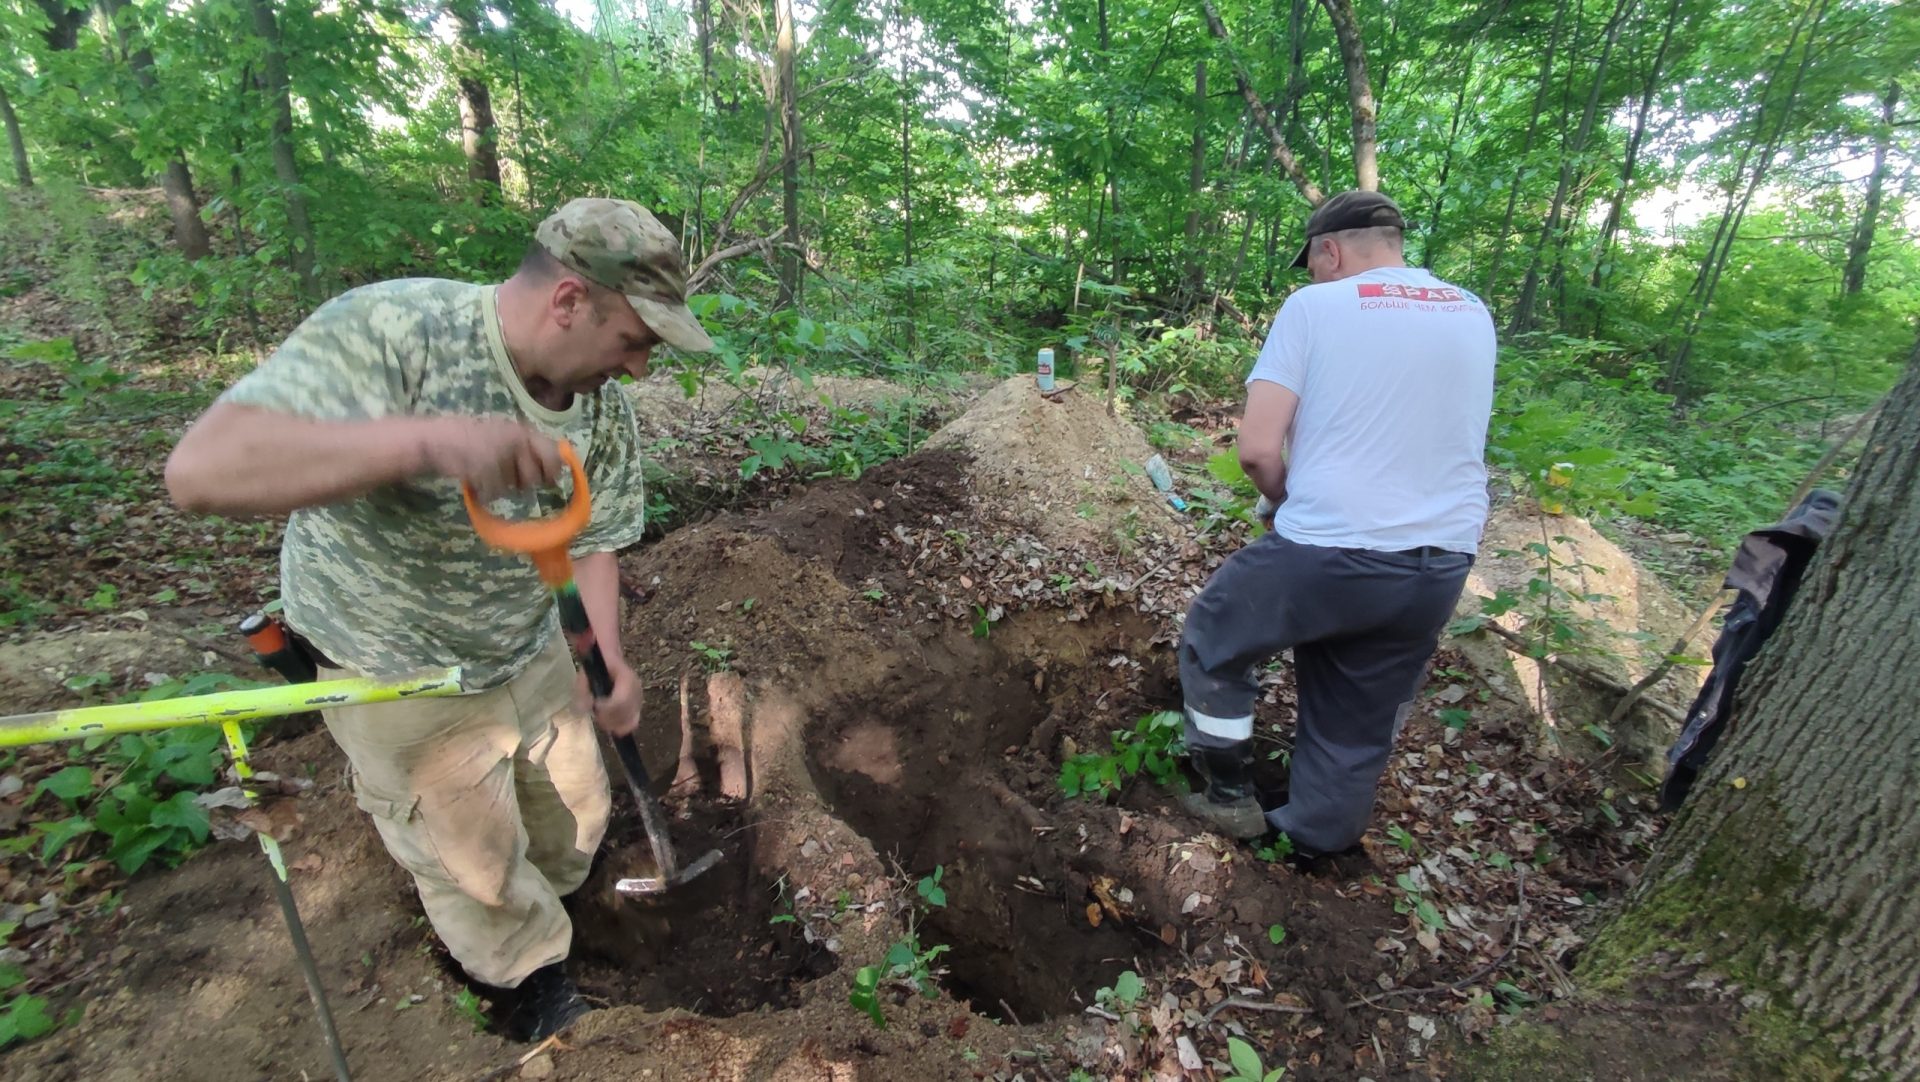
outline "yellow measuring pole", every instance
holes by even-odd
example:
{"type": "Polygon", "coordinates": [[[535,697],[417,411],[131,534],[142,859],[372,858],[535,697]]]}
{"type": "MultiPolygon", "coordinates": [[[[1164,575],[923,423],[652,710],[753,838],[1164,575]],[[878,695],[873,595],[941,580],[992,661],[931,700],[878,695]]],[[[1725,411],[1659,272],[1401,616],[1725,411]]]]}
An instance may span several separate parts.
{"type": "Polygon", "coordinates": [[[338,707],[396,701],[404,699],[451,696],[462,693],[461,668],[453,667],[396,679],[356,678],[277,686],[147,702],[86,707],[0,718],[0,747],[89,738],[96,735],[148,731],[199,724],[221,725],[338,707]]]}

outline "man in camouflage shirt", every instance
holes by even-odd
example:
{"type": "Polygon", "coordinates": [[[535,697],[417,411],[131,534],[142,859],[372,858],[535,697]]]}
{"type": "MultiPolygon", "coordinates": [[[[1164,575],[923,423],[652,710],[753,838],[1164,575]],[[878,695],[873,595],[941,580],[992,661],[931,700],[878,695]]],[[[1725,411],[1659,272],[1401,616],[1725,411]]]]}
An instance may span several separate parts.
{"type": "Polygon", "coordinates": [[[498,286],[412,278],[354,288],[314,311],[264,363],[229,389],[183,437],[165,471],[170,494],[186,510],[235,516],[289,514],[281,555],[286,620],[319,653],[323,678],[345,672],[384,677],[458,664],[473,695],[329,710],[324,722],[352,763],[354,793],[393,856],[412,876],[433,928],[475,982],[516,992],[515,1028],[536,1039],[557,1031],[586,1010],[564,969],[572,932],[560,898],[581,886],[605,831],[611,798],[592,724],[622,735],[638,726],[641,687],[620,649],[617,551],[641,539],[644,503],[635,418],[615,376],[645,377],[655,344],[702,352],[713,344],[686,306],[683,253],[670,232],[636,203],[580,198],[542,222],[516,274],[498,286]],[[460,496],[464,481],[498,513],[518,518],[544,513],[535,490],[567,481],[555,446],[563,438],[579,452],[591,484],[593,519],[572,547],[577,581],[613,678],[612,694],[590,705],[583,676],[575,673],[547,591],[526,559],[492,550],[473,533],[460,496]]]}

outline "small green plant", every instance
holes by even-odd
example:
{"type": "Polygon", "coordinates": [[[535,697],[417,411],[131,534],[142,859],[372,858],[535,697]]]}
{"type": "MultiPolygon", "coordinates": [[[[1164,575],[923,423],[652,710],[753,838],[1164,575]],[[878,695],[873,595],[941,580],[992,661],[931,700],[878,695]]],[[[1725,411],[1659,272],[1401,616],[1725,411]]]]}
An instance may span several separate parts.
{"type": "Polygon", "coordinates": [[[480,997],[469,988],[463,987],[456,992],[453,1003],[457,1011],[471,1022],[476,1033],[484,1031],[488,1024],[488,1019],[481,1005],[480,997]]]}
{"type": "Polygon", "coordinates": [[[1163,786],[1176,786],[1185,784],[1178,767],[1183,742],[1183,720],[1179,711],[1162,711],[1142,716],[1132,730],[1115,730],[1110,737],[1112,749],[1109,753],[1088,752],[1071,757],[1061,765],[1057,781],[1065,796],[1107,796],[1117,792],[1125,782],[1143,772],[1163,786]]]}
{"type": "Polygon", "coordinates": [[[1416,849],[1416,841],[1409,831],[1399,824],[1394,824],[1388,828],[1387,833],[1389,840],[1408,854],[1414,854],[1416,849]]]}
{"type": "Polygon", "coordinates": [[[1402,891],[1402,897],[1395,899],[1395,912],[1403,914],[1411,912],[1421,921],[1436,931],[1445,930],[1446,921],[1432,900],[1426,897],[1424,892],[1410,874],[1404,872],[1397,874],[1395,882],[1402,891]]]}
{"type": "Polygon", "coordinates": [[[944,873],[944,867],[937,864],[932,873],[918,881],[916,887],[918,896],[929,906],[943,908],[946,904],[946,892],[941,883],[944,873]]]}
{"type": "Polygon", "coordinates": [[[1131,970],[1125,970],[1117,976],[1113,985],[1097,989],[1095,993],[1095,1004],[1106,1009],[1117,1011],[1130,1009],[1137,1005],[1144,991],[1143,981],[1137,973],[1131,970]]]}
{"type": "Polygon", "coordinates": [[[888,596],[887,592],[883,589],[879,588],[872,588],[863,592],[861,596],[868,601],[876,604],[885,600],[888,596]]]}
{"type": "Polygon", "coordinates": [[[1463,731],[1472,720],[1472,714],[1470,710],[1456,707],[1442,708],[1437,714],[1438,719],[1450,729],[1457,731],[1463,731]]]}
{"type": "Polygon", "coordinates": [[[729,644],[712,645],[698,641],[693,641],[688,644],[700,659],[703,668],[709,673],[729,670],[733,652],[729,644]]]}
{"type": "Polygon", "coordinates": [[[40,996],[25,994],[8,998],[0,1008],[0,1049],[35,1039],[51,1032],[58,1027],[59,1022],[47,1013],[47,1001],[40,996]]]}
{"type": "Polygon", "coordinates": [[[1273,945],[1277,946],[1283,943],[1287,936],[1287,931],[1283,925],[1276,923],[1269,927],[1268,932],[1268,938],[1273,945]]]}
{"type": "Polygon", "coordinates": [[[1272,842],[1258,846],[1255,851],[1256,857],[1268,863],[1277,862],[1293,854],[1295,849],[1289,835],[1279,831],[1272,842]]]}
{"type": "Polygon", "coordinates": [[[974,605],[975,620],[971,629],[973,637],[986,640],[990,635],[995,618],[984,606],[974,605]]]}
{"type": "Polygon", "coordinates": [[[1266,1069],[1259,1053],[1247,1042],[1237,1037],[1228,1037],[1229,1059],[1234,1072],[1224,1078],[1221,1082],[1278,1082],[1285,1074],[1285,1067],[1276,1067],[1270,1071],[1266,1069]]]}

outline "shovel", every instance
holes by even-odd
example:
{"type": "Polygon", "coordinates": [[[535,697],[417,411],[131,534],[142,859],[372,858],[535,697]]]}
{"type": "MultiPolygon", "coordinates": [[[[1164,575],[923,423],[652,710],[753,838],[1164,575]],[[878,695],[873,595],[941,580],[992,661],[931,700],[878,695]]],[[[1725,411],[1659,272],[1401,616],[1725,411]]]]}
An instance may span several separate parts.
{"type": "MultiPolygon", "coordinates": [[[[613,683],[575,582],[569,547],[590,521],[591,511],[587,479],[582,464],[568,442],[560,441],[557,449],[572,474],[573,490],[567,506],[551,517],[516,523],[497,517],[482,507],[469,486],[462,486],[465,503],[475,531],[482,540],[496,549],[528,556],[556,602],[563,630],[597,700],[611,695],[613,683]]],[[[662,808],[650,788],[650,779],[632,733],[611,738],[637,804],[659,874],[651,877],[619,879],[615,891],[626,896],[660,895],[689,881],[715,866],[722,857],[717,847],[684,867],[678,865],[662,808]]]]}

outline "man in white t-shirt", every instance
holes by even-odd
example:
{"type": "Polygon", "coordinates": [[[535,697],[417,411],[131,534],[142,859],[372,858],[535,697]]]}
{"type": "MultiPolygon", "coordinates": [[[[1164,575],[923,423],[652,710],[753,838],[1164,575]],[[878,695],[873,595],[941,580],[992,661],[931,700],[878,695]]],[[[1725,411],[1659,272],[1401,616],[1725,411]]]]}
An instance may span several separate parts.
{"type": "Polygon", "coordinates": [[[1488,510],[1484,444],[1491,411],[1496,347],[1492,318],[1477,296],[1403,262],[1404,219],[1391,198],[1355,190],[1331,197],[1311,214],[1296,267],[1308,268],[1314,280],[1284,302],[1251,374],[1238,448],[1241,464],[1262,494],[1261,511],[1272,529],[1225,562],[1189,609],[1179,653],[1189,752],[1207,785],[1185,800],[1188,808],[1238,838],[1283,831],[1304,856],[1336,853],[1356,845],[1370,818],[1377,781],[1473,561],[1488,510]],[[1293,651],[1299,707],[1286,802],[1263,811],[1250,781],[1251,737],[1259,669],[1287,648],[1293,651]]]}

